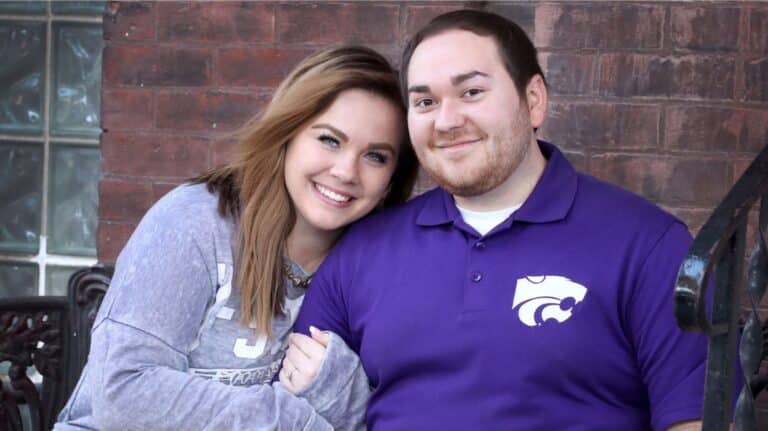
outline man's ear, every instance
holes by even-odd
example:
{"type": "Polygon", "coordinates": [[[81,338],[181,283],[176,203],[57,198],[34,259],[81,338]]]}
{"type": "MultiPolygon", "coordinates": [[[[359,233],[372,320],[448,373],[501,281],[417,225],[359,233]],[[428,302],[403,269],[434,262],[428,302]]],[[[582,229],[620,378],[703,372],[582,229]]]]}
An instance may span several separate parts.
{"type": "Polygon", "coordinates": [[[547,109],[548,99],[547,88],[541,75],[537,74],[531,78],[527,85],[525,94],[530,116],[531,125],[534,129],[540,127],[544,121],[547,109]]]}

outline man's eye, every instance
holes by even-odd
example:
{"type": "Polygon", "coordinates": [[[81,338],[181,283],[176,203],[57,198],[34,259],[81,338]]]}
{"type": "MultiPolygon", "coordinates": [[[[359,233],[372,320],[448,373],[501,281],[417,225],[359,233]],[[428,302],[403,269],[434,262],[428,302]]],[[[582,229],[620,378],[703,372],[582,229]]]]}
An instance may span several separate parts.
{"type": "Polygon", "coordinates": [[[319,141],[328,146],[333,147],[338,147],[340,143],[338,139],[332,136],[328,135],[321,135],[318,139],[319,141]]]}
{"type": "Polygon", "coordinates": [[[382,164],[382,165],[387,163],[388,159],[387,155],[381,153],[373,152],[369,152],[364,156],[368,159],[378,164],[382,164]]]}
{"type": "Polygon", "coordinates": [[[464,96],[469,97],[474,97],[479,95],[483,93],[483,90],[482,90],[478,88],[469,88],[471,89],[467,89],[464,93],[464,96]]]}

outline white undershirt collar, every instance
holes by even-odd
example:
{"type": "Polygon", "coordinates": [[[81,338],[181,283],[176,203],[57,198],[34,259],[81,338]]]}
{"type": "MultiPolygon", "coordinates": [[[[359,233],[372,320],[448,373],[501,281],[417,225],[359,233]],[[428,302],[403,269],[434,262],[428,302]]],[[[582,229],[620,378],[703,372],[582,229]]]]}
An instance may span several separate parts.
{"type": "Polygon", "coordinates": [[[489,232],[495,227],[501,223],[521,207],[521,205],[490,211],[475,211],[464,208],[456,204],[456,206],[462,217],[465,222],[472,227],[483,236],[489,232]]]}

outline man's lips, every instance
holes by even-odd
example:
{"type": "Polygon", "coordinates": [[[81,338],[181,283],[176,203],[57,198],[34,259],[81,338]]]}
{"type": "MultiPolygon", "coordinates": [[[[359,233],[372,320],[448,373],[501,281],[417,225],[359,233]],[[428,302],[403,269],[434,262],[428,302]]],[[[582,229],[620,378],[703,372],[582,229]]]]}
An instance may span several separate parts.
{"type": "Polygon", "coordinates": [[[434,147],[439,149],[452,150],[456,150],[464,148],[469,146],[480,141],[478,137],[477,139],[466,139],[454,141],[447,142],[443,142],[435,145],[434,147]]]}

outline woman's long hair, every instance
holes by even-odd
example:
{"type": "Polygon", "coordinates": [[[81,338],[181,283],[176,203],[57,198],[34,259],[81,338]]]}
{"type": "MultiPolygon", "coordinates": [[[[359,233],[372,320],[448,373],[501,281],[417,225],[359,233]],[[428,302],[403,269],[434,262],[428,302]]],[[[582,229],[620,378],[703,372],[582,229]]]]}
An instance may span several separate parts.
{"type": "MultiPolygon", "coordinates": [[[[271,101],[262,113],[246,124],[240,131],[234,161],[193,179],[193,183],[205,183],[209,191],[219,193],[219,213],[234,218],[238,224],[237,276],[242,296],[241,323],[248,324],[255,322],[260,333],[271,334],[273,316],[282,313],[282,300],[284,296],[283,258],[285,254],[286,240],[296,221],[295,209],[287,190],[284,177],[286,147],[307,123],[330,107],[339,93],[351,89],[360,89],[373,92],[384,97],[400,108],[405,123],[405,109],[400,97],[397,74],[383,56],[365,47],[349,46],[322,51],[303,60],[276,89],[271,101]]],[[[403,133],[397,165],[389,189],[382,203],[386,206],[405,201],[409,197],[416,179],[418,165],[407,135],[407,127],[403,133]]]]}

